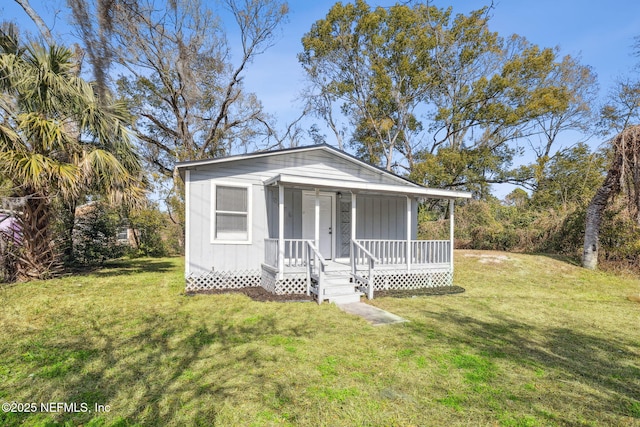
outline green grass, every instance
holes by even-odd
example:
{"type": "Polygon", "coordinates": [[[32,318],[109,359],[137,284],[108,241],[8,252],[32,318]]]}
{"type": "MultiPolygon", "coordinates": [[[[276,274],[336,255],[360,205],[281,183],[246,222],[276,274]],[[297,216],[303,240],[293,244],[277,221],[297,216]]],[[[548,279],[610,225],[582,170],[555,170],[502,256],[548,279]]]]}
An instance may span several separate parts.
{"type": "Polygon", "coordinates": [[[0,425],[81,425],[96,426],[166,425],[277,426],[400,426],[439,425],[544,426],[640,425],[640,304],[626,300],[627,295],[640,293],[640,280],[589,271],[550,257],[506,254],[507,260],[490,256],[494,253],[463,251],[457,253],[455,283],[467,289],[465,293],[445,296],[375,299],[371,303],[411,320],[407,323],[375,328],[327,303],[258,303],[238,294],[184,296],[181,259],[124,261],[89,275],[0,287],[0,402],[41,403],[49,402],[86,403],[92,412],[0,413],[0,425]],[[109,405],[110,412],[95,413],[94,404],[109,405]]]}

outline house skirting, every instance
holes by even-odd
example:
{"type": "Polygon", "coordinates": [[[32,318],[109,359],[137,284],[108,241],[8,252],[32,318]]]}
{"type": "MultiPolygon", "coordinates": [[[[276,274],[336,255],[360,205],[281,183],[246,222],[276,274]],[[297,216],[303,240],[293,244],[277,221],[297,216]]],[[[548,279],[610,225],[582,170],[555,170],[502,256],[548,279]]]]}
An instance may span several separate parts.
{"type": "MultiPolygon", "coordinates": [[[[386,269],[384,270],[376,270],[374,274],[374,291],[391,290],[405,290],[425,288],[431,288],[453,286],[453,273],[448,269],[417,269],[409,271],[402,269],[392,270],[386,269]]],[[[365,273],[364,278],[368,278],[365,273]]]]}
{"type": "MultiPolygon", "coordinates": [[[[264,265],[260,271],[255,270],[241,271],[213,271],[198,275],[190,275],[186,280],[186,292],[220,289],[237,289],[248,287],[260,286],[269,292],[279,295],[290,294],[305,294],[307,289],[306,274],[298,272],[286,272],[281,280],[276,271],[264,265]]],[[[453,286],[453,273],[448,269],[439,269],[427,268],[408,271],[404,269],[393,269],[375,270],[374,291],[389,290],[400,290],[453,286]]]]}
{"type": "Polygon", "coordinates": [[[270,268],[263,266],[262,269],[261,286],[266,290],[277,295],[292,294],[303,294],[307,292],[306,274],[296,273],[285,273],[283,279],[278,279],[278,275],[277,272],[270,268]]]}
{"type": "Polygon", "coordinates": [[[186,279],[185,291],[189,292],[219,289],[237,289],[247,287],[261,286],[261,278],[260,271],[256,270],[249,270],[245,271],[212,271],[198,275],[191,274],[186,279]]]}

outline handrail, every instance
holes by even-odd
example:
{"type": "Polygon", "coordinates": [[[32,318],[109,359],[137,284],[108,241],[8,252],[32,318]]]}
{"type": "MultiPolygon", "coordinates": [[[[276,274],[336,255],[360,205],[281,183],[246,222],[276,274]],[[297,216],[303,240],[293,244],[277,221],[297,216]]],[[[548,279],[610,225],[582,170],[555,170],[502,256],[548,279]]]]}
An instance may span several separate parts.
{"type": "Polygon", "coordinates": [[[355,240],[352,240],[351,255],[351,260],[352,276],[355,280],[360,281],[365,283],[367,287],[367,299],[373,299],[373,294],[375,281],[374,277],[375,273],[375,263],[380,262],[377,258],[355,240]],[[361,276],[357,274],[356,249],[362,252],[368,260],[368,276],[366,280],[361,276]]]}
{"type": "Polygon", "coordinates": [[[318,304],[322,304],[324,297],[323,299],[324,290],[322,286],[327,262],[315,246],[312,240],[308,240],[306,243],[307,249],[306,254],[307,256],[306,261],[307,268],[306,272],[307,286],[307,295],[310,295],[311,283],[311,279],[315,278],[317,282],[317,289],[318,304]],[[318,272],[316,276],[313,272],[313,266],[317,266],[318,272]],[[311,262],[312,258],[315,262],[311,262]],[[316,260],[319,262],[316,264],[316,260]]]}
{"type": "Polygon", "coordinates": [[[367,257],[371,259],[375,262],[378,263],[380,262],[378,258],[377,258],[369,251],[362,245],[355,240],[353,240],[352,243],[354,243],[367,257]]]}

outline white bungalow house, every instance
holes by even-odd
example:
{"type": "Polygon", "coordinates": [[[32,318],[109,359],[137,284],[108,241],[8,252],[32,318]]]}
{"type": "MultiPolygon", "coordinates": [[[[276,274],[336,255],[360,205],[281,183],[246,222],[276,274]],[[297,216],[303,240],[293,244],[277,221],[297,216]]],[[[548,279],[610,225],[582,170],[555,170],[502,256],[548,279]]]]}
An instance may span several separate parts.
{"type": "Polygon", "coordinates": [[[373,299],[375,290],[451,286],[453,278],[453,207],[455,198],[470,198],[470,193],[426,188],[387,171],[375,167],[331,146],[318,145],[179,163],[176,167],[185,183],[186,209],[186,291],[257,286],[277,294],[304,293],[316,295],[319,303],[325,300],[339,303],[359,300],[362,293],[373,299]],[[429,198],[446,199],[450,204],[450,238],[446,240],[417,240],[417,209],[419,201],[429,198]]]}

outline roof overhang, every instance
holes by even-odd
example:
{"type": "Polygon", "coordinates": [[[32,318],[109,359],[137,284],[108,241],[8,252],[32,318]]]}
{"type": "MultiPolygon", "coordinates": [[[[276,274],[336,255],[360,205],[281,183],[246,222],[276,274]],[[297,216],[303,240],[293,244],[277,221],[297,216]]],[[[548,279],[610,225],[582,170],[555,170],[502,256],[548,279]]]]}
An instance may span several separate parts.
{"type": "Polygon", "coordinates": [[[471,198],[471,193],[467,192],[438,189],[417,186],[401,185],[380,184],[368,182],[338,180],[319,178],[312,178],[303,176],[284,174],[279,174],[265,181],[265,185],[281,185],[304,188],[316,188],[326,190],[342,190],[346,191],[390,194],[430,198],[445,199],[471,198]]]}

